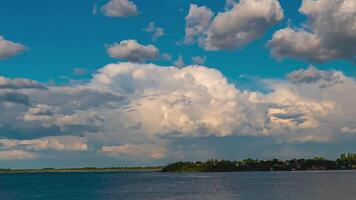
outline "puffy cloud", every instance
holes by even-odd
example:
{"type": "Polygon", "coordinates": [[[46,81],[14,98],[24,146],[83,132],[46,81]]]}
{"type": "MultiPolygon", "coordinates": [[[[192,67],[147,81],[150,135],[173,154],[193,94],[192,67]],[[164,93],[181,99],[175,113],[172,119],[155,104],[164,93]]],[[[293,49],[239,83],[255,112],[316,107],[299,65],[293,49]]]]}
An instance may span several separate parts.
{"type": "Polygon", "coordinates": [[[101,7],[101,10],[106,16],[111,17],[122,17],[135,16],[139,14],[138,8],[137,7],[133,1],[127,0],[110,0],[108,3],[101,7]]]}
{"type": "Polygon", "coordinates": [[[201,42],[203,42],[205,33],[206,33],[210,26],[212,18],[213,18],[214,14],[211,10],[211,9],[205,6],[200,7],[194,4],[191,4],[190,7],[188,15],[185,18],[186,23],[185,32],[185,36],[184,43],[187,44],[193,44],[197,39],[201,42]]]}
{"type": "Polygon", "coordinates": [[[69,136],[64,136],[60,137],[50,137],[38,139],[28,140],[18,140],[0,139],[0,148],[3,149],[15,149],[13,148],[35,151],[47,150],[66,151],[85,151],[88,149],[88,145],[85,143],[85,139],[84,138],[69,136]]]}
{"type": "Polygon", "coordinates": [[[135,40],[125,40],[118,43],[108,46],[107,51],[110,56],[114,58],[125,59],[132,62],[144,62],[147,60],[153,60],[158,59],[159,55],[159,49],[157,48],[153,45],[149,45],[145,46],[140,44],[135,40]]]}
{"type": "Polygon", "coordinates": [[[196,66],[188,66],[182,69],[130,63],[122,63],[105,66],[93,79],[93,83],[113,89],[117,92],[129,94],[130,103],[120,112],[121,120],[125,121],[125,126],[133,128],[137,131],[152,136],[156,135],[181,136],[200,136],[213,135],[217,136],[240,135],[264,135],[285,134],[291,131],[300,131],[319,127],[320,119],[328,115],[335,108],[331,100],[323,100],[302,97],[292,84],[268,82],[274,91],[267,94],[252,92],[241,92],[227,82],[226,78],[217,70],[196,66]],[[120,79],[127,80],[124,82],[116,81],[120,79]]]}
{"type": "Polygon", "coordinates": [[[7,40],[2,36],[0,34],[0,60],[9,58],[14,56],[24,51],[26,48],[24,45],[7,40]]]}
{"type": "Polygon", "coordinates": [[[272,57],[273,56],[280,59],[286,57],[291,57],[314,62],[323,62],[335,59],[345,59],[355,61],[356,49],[356,35],[354,34],[356,31],[356,2],[351,0],[340,0],[336,1],[332,0],[303,0],[303,3],[299,11],[307,16],[308,18],[305,28],[299,29],[288,28],[282,29],[274,33],[273,38],[269,41],[268,46],[271,50],[272,57]]]}
{"type": "MultiPolygon", "coordinates": [[[[218,70],[201,66],[192,65],[180,68],[168,66],[124,62],[106,65],[97,72],[89,82],[66,86],[53,86],[45,85],[46,90],[40,88],[20,89],[0,89],[0,92],[16,92],[27,97],[26,103],[22,103],[0,100],[0,137],[1,151],[19,150],[39,153],[43,151],[57,152],[62,151],[88,151],[92,153],[102,153],[118,158],[138,158],[165,159],[175,155],[170,144],[184,140],[219,137],[253,136],[257,138],[261,136],[268,137],[281,143],[290,142],[296,143],[332,141],[339,137],[346,137],[343,133],[352,132],[356,117],[356,110],[350,109],[356,100],[356,85],[355,80],[338,71],[330,70],[319,70],[313,67],[293,72],[288,75],[289,80],[260,80],[271,89],[264,93],[238,89],[218,70]]],[[[6,79],[8,83],[16,79],[6,79]]]]}
{"type": "Polygon", "coordinates": [[[195,5],[191,5],[190,11],[186,19],[186,32],[185,43],[193,43],[197,37],[198,38],[200,46],[207,50],[232,50],[240,47],[263,36],[268,29],[282,20],[284,16],[283,11],[278,1],[279,0],[241,0],[239,3],[229,4],[229,6],[234,6],[229,10],[217,14],[212,20],[213,13],[207,7],[198,7],[195,5]]]}
{"type": "Polygon", "coordinates": [[[284,17],[282,8],[277,0],[242,0],[230,10],[226,12],[220,13],[215,17],[208,31],[205,46],[206,50],[228,50],[235,49],[263,36],[267,29],[278,23],[284,17]]]}
{"type": "Polygon", "coordinates": [[[143,31],[150,33],[152,33],[152,41],[156,42],[158,38],[163,36],[164,34],[164,29],[160,27],[156,26],[154,22],[150,22],[147,28],[143,29],[143,31]]]}
{"type": "Polygon", "coordinates": [[[27,79],[17,78],[13,79],[9,79],[4,77],[0,77],[0,89],[46,89],[46,87],[36,81],[27,79]]]}
{"type": "Polygon", "coordinates": [[[101,152],[113,156],[125,156],[133,158],[132,157],[136,158],[141,158],[148,159],[146,158],[158,159],[162,159],[166,154],[166,150],[164,147],[155,145],[156,144],[122,144],[124,145],[114,146],[104,146],[101,148],[101,152]]]}
{"type": "Polygon", "coordinates": [[[315,83],[319,83],[321,88],[324,87],[330,86],[335,84],[342,83],[346,78],[342,72],[334,71],[321,71],[317,69],[313,66],[308,67],[310,68],[305,69],[301,69],[288,74],[288,79],[292,82],[297,84],[301,84],[305,83],[306,84],[315,83]]]}
{"type": "Polygon", "coordinates": [[[46,90],[35,88],[33,89],[19,90],[0,89],[0,111],[4,113],[0,117],[0,137],[14,139],[31,139],[49,136],[68,135],[82,135],[87,132],[96,132],[100,130],[102,121],[95,110],[108,103],[114,101],[118,104],[125,101],[122,96],[116,95],[106,91],[101,91],[98,89],[91,89],[86,86],[76,86],[64,87],[46,86],[46,90]]]}
{"type": "Polygon", "coordinates": [[[37,154],[33,153],[34,152],[29,152],[21,150],[7,150],[3,151],[0,151],[0,159],[3,160],[19,160],[34,159],[38,157],[37,154]]]}

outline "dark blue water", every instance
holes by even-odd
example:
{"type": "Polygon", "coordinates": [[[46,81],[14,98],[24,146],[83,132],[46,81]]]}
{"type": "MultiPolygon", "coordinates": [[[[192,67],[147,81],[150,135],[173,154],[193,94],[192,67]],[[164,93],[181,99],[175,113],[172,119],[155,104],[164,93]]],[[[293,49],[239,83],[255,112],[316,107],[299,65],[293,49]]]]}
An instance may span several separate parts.
{"type": "Polygon", "coordinates": [[[97,173],[56,173],[34,174],[4,174],[0,175],[0,200],[73,200],[119,200],[123,199],[128,200],[154,200],[158,199],[175,200],[227,200],[231,199],[242,200],[342,200],[356,200],[356,172],[348,171],[350,172],[258,172],[236,173],[187,173],[183,174],[177,173],[143,172],[97,173]]]}

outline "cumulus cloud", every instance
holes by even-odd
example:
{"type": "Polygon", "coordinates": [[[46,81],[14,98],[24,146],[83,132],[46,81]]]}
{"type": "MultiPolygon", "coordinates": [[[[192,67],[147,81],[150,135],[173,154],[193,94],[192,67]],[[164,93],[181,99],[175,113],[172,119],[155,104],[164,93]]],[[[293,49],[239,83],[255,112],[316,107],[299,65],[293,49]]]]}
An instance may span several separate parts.
{"type": "Polygon", "coordinates": [[[303,0],[302,6],[299,10],[302,14],[306,15],[308,19],[303,28],[296,29],[288,27],[275,32],[272,39],[268,42],[268,46],[271,50],[271,55],[279,59],[286,57],[290,57],[315,62],[324,62],[335,59],[345,59],[355,61],[356,47],[356,2],[351,0],[341,0],[337,1],[331,0],[303,0]]]}
{"type": "MultiPolygon", "coordinates": [[[[354,79],[334,70],[319,70],[313,67],[289,73],[288,80],[261,79],[271,89],[264,93],[238,89],[218,70],[201,66],[191,65],[180,68],[173,66],[161,66],[153,64],[123,62],[105,66],[96,72],[90,82],[67,86],[55,86],[45,85],[46,89],[39,88],[21,89],[0,89],[0,97],[2,92],[14,92],[27,98],[25,104],[10,98],[0,98],[0,109],[3,114],[0,117],[0,151],[9,151],[13,150],[39,153],[43,151],[59,152],[78,151],[88,151],[105,154],[119,158],[141,158],[164,159],[174,155],[169,143],[186,138],[247,136],[276,138],[278,142],[291,142],[295,143],[332,141],[336,138],[346,136],[342,133],[353,132],[356,116],[356,110],[350,109],[356,100],[356,84],[354,79]]],[[[6,83],[16,80],[6,78],[6,83]]]]}
{"type": "Polygon", "coordinates": [[[138,8],[137,7],[133,1],[127,0],[110,0],[110,1],[101,7],[101,10],[104,14],[105,15],[109,17],[122,17],[135,16],[139,14],[138,8]]]}
{"type": "Polygon", "coordinates": [[[46,87],[36,81],[27,79],[17,78],[13,79],[9,79],[4,77],[0,77],[0,89],[46,89],[46,87]]]}
{"type": "Polygon", "coordinates": [[[186,19],[186,32],[185,43],[193,43],[197,37],[200,45],[206,50],[232,50],[243,46],[252,41],[262,37],[268,29],[282,20],[284,16],[283,11],[278,1],[279,0],[242,0],[237,3],[230,2],[228,5],[233,7],[231,9],[224,12],[219,13],[213,18],[213,14],[210,9],[203,7],[198,7],[195,5],[191,5],[190,11],[186,19]]]}
{"type": "Polygon", "coordinates": [[[21,150],[7,150],[3,151],[0,151],[0,159],[3,160],[21,160],[34,159],[38,157],[37,154],[33,153],[34,152],[29,152],[21,150]]]}
{"type": "Polygon", "coordinates": [[[156,144],[122,144],[124,145],[114,146],[104,146],[101,148],[101,152],[113,156],[125,156],[137,159],[138,158],[145,159],[149,158],[156,159],[161,159],[165,156],[166,152],[166,150],[164,147],[155,145],[156,144]]]}
{"type": "Polygon", "coordinates": [[[207,33],[205,48],[208,50],[228,50],[235,49],[263,36],[267,29],[278,23],[284,17],[282,8],[277,0],[242,0],[230,10],[226,12],[220,13],[215,17],[207,33]]]}
{"type": "Polygon", "coordinates": [[[19,149],[35,151],[47,150],[66,151],[85,151],[88,149],[88,145],[85,143],[85,139],[83,138],[71,136],[63,136],[61,137],[47,137],[39,139],[27,140],[18,140],[0,139],[0,148],[3,149],[15,149],[13,148],[19,149]]]}
{"type": "MultiPolygon", "coordinates": [[[[162,67],[151,65],[141,65],[126,63],[113,65],[109,65],[102,69],[99,74],[94,77],[95,84],[104,85],[110,88],[114,88],[118,92],[124,92],[135,96],[121,113],[127,127],[132,127],[139,132],[145,132],[149,135],[196,136],[212,135],[223,136],[239,134],[257,135],[286,134],[295,131],[301,131],[320,127],[320,120],[331,113],[335,108],[335,104],[332,99],[320,99],[301,96],[305,86],[275,82],[267,82],[274,91],[267,94],[255,92],[241,92],[227,82],[226,78],[217,70],[196,66],[188,66],[183,69],[162,67]],[[117,82],[118,78],[126,80],[125,82],[117,82]],[[133,86],[128,89],[127,85],[133,86]]],[[[313,89],[319,90],[319,86],[313,89]]]]}
{"type": "Polygon", "coordinates": [[[7,89],[0,89],[0,109],[4,114],[0,115],[0,135],[2,138],[17,139],[31,139],[49,136],[68,135],[82,135],[87,132],[96,132],[100,130],[102,124],[102,119],[96,114],[95,110],[105,103],[114,101],[118,103],[125,100],[122,96],[116,95],[106,91],[101,91],[98,89],[91,89],[86,86],[75,86],[65,87],[47,86],[46,91],[40,88],[11,90],[7,89]]]}
{"type": "Polygon", "coordinates": [[[154,60],[159,58],[160,52],[159,54],[159,49],[157,48],[153,45],[149,45],[145,46],[140,44],[135,40],[125,40],[118,43],[114,44],[107,47],[107,51],[109,55],[113,58],[125,59],[126,60],[133,62],[144,62],[147,60],[154,60]]]}
{"type": "Polygon", "coordinates": [[[157,25],[153,22],[150,22],[147,28],[143,29],[143,31],[150,33],[152,33],[152,40],[153,42],[157,41],[157,39],[163,36],[164,36],[164,29],[160,27],[156,26],[157,25]]]}
{"type": "Polygon", "coordinates": [[[210,26],[212,18],[213,18],[214,14],[211,10],[211,9],[205,6],[200,7],[194,4],[191,4],[190,7],[188,15],[184,18],[186,22],[184,43],[187,44],[192,44],[198,40],[202,43],[203,43],[205,33],[206,33],[210,26]]]}
{"type": "Polygon", "coordinates": [[[25,46],[19,43],[17,43],[7,40],[2,36],[0,34],[0,60],[9,58],[14,56],[24,51],[26,48],[25,46]]]}
{"type": "Polygon", "coordinates": [[[288,74],[288,79],[292,82],[297,84],[301,84],[306,83],[304,84],[316,83],[320,84],[320,87],[327,87],[335,84],[342,83],[346,79],[347,79],[342,72],[336,71],[321,71],[317,69],[313,66],[308,67],[310,68],[305,69],[301,69],[288,74]]]}

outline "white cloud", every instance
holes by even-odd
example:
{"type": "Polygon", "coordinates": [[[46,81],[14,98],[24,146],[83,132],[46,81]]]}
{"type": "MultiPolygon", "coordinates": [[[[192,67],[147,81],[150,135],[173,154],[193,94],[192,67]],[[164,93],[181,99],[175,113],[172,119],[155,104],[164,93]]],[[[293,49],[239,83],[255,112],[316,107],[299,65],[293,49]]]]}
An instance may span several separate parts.
{"type": "Polygon", "coordinates": [[[143,29],[143,31],[147,32],[152,33],[152,40],[153,42],[157,41],[157,39],[163,36],[164,36],[165,32],[164,34],[164,29],[160,27],[156,26],[154,22],[150,22],[147,28],[143,29]]]}
{"type": "Polygon", "coordinates": [[[303,0],[303,3],[299,11],[308,17],[308,19],[304,28],[298,29],[289,28],[282,29],[274,33],[273,38],[269,41],[268,46],[271,50],[272,56],[281,59],[285,57],[291,57],[314,62],[323,62],[335,59],[345,59],[355,61],[356,49],[356,2],[352,0],[303,0]]]}
{"type": "Polygon", "coordinates": [[[283,11],[278,1],[279,0],[242,0],[237,3],[229,3],[228,5],[233,7],[229,10],[219,13],[212,19],[213,15],[210,9],[203,7],[198,7],[193,4],[186,19],[186,30],[185,43],[188,44],[194,43],[197,37],[200,46],[207,50],[232,50],[243,46],[252,41],[262,37],[268,29],[282,20],[284,16],[283,11]]]}
{"type": "Polygon", "coordinates": [[[0,159],[3,160],[22,160],[33,159],[37,158],[37,154],[33,153],[34,152],[30,152],[19,150],[6,150],[4,151],[0,151],[0,159]]]}
{"type": "Polygon", "coordinates": [[[203,43],[205,33],[206,33],[210,26],[212,18],[213,18],[214,14],[211,10],[211,9],[205,6],[200,7],[194,4],[191,4],[190,7],[188,15],[185,18],[186,23],[185,28],[185,36],[184,43],[187,44],[192,44],[197,40],[198,40],[203,43]]]}
{"type": "Polygon", "coordinates": [[[46,89],[46,87],[36,81],[28,79],[24,79],[20,78],[11,79],[3,77],[0,76],[0,89],[46,89]]]}
{"type": "Polygon", "coordinates": [[[145,46],[140,44],[135,40],[125,40],[118,43],[114,44],[107,47],[107,51],[110,56],[114,58],[125,59],[132,62],[144,62],[147,60],[154,60],[159,58],[159,49],[157,48],[153,45],[149,45],[145,46]]]}
{"type": "Polygon", "coordinates": [[[205,49],[210,50],[228,50],[235,49],[261,37],[265,34],[266,30],[279,22],[284,17],[282,8],[280,6],[278,0],[240,0],[232,9],[226,12],[220,13],[215,17],[207,34],[205,49]]]}
{"type": "Polygon", "coordinates": [[[124,145],[114,146],[103,146],[101,150],[102,153],[108,154],[112,156],[125,156],[133,158],[131,157],[138,158],[142,158],[146,159],[148,158],[157,159],[161,159],[166,156],[166,149],[160,145],[158,146],[154,144],[122,144],[124,145]]]}
{"type": "Polygon", "coordinates": [[[17,43],[7,40],[2,36],[0,34],[0,60],[9,58],[14,56],[24,51],[26,48],[25,46],[19,43],[17,43]]]}
{"type": "MultiPolygon", "coordinates": [[[[22,89],[18,83],[15,89],[0,88],[0,109],[3,113],[0,117],[0,142],[3,151],[17,150],[38,152],[45,151],[85,151],[100,152],[120,158],[145,157],[164,159],[172,155],[170,144],[185,138],[194,139],[211,136],[219,137],[249,135],[257,137],[261,136],[273,138],[279,142],[291,142],[295,143],[332,141],[339,137],[347,137],[341,133],[352,132],[356,117],[356,111],[352,108],[356,98],[356,84],[354,79],[334,70],[319,70],[313,67],[293,72],[288,75],[289,80],[260,80],[271,89],[266,93],[239,90],[218,70],[201,66],[192,65],[180,68],[169,66],[123,62],[104,66],[99,70],[88,83],[66,86],[53,86],[45,85],[46,89],[35,88],[22,89]],[[5,92],[13,94],[2,97],[5,92]]],[[[5,83],[15,83],[14,79],[3,78],[5,83]]],[[[21,84],[26,88],[28,84],[21,84]]]]}
{"type": "MultiPolygon", "coordinates": [[[[136,131],[151,135],[195,136],[214,135],[219,136],[236,135],[268,135],[283,134],[287,137],[295,131],[299,131],[318,128],[320,124],[320,120],[330,114],[335,107],[332,99],[317,99],[300,96],[299,87],[304,89],[305,86],[296,86],[282,82],[267,82],[274,92],[266,94],[251,92],[241,92],[227,82],[226,78],[218,70],[195,66],[188,66],[183,69],[128,63],[105,66],[94,78],[93,82],[97,85],[103,85],[118,92],[132,95],[130,102],[120,113],[121,118],[128,127],[135,127],[136,131]],[[124,78],[125,82],[117,81],[124,78]],[[130,89],[126,85],[131,85],[130,89]]],[[[321,90],[317,87],[312,89],[321,90]]]]}
{"type": "Polygon", "coordinates": [[[61,137],[48,137],[39,139],[27,140],[18,140],[0,139],[0,148],[3,149],[21,149],[35,151],[47,150],[66,151],[85,151],[88,149],[88,145],[85,142],[85,138],[76,137],[72,136],[63,136],[61,137]]]}
{"type": "Polygon", "coordinates": [[[112,17],[122,17],[135,16],[139,14],[138,8],[137,7],[133,1],[127,0],[110,0],[108,3],[101,7],[101,11],[107,16],[112,17]]]}
{"type": "Polygon", "coordinates": [[[290,81],[297,84],[308,84],[312,83],[316,84],[320,84],[320,87],[327,87],[335,84],[342,83],[343,83],[343,81],[347,79],[343,73],[338,71],[321,71],[317,69],[313,66],[310,66],[310,67],[306,69],[302,69],[295,71],[291,73],[287,76],[290,81]]]}
{"type": "Polygon", "coordinates": [[[355,128],[347,127],[342,127],[341,130],[342,133],[349,134],[356,134],[356,126],[355,128]]]}
{"type": "Polygon", "coordinates": [[[193,64],[196,65],[204,65],[207,59],[207,57],[206,56],[202,57],[200,56],[196,56],[191,58],[193,64]]]}

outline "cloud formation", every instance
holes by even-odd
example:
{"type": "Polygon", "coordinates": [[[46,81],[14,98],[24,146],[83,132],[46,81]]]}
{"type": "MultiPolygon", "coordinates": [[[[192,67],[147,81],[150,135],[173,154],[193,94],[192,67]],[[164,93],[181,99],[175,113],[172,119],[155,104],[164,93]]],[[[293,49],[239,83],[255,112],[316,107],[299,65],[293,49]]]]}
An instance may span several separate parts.
{"type": "Polygon", "coordinates": [[[188,15],[185,18],[186,25],[185,26],[185,34],[184,43],[187,44],[192,44],[196,42],[197,39],[202,46],[203,44],[205,35],[209,28],[211,23],[211,21],[214,15],[214,14],[209,7],[203,6],[200,7],[194,4],[191,4],[190,7],[188,15]]]}
{"type": "Polygon", "coordinates": [[[212,11],[208,8],[204,6],[202,7],[198,7],[192,3],[188,16],[186,18],[186,29],[185,44],[195,43],[196,37],[200,46],[206,50],[232,50],[243,46],[252,41],[262,37],[268,29],[282,20],[284,16],[283,11],[278,1],[279,0],[242,0],[237,3],[233,3],[231,2],[228,4],[231,9],[224,12],[218,13],[214,18],[212,11]]]}
{"type": "Polygon", "coordinates": [[[89,82],[66,86],[58,86],[44,85],[45,89],[38,87],[36,82],[22,80],[20,85],[16,79],[2,78],[7,83],[18,85],[0,88],[0,95],[10,93],[21,98],[0,97],[0,109],[4,114],[0,116],[0,154],[7,159],[32,159],[41,155],[42,151],[61,152],[88,152],[107,155],[117,158],[134,159],[148,158],[159,160],[175,156],[184,157],[186,152],[171,148],[171,144],[187,138],[232,137],[236,136],[269,137],[281,143],[328,142],[352,134],[344,134],[353,132],[356,116],[355,110],[350,108],[356,100],[356,85],[355,80],[338,71],[331,70],[327,71],[319,70],[313,67],[293,72],[288,75],[289,80],[261,79],[271,90],[265,93],[237,89],[235,85],[228,82],[227,78],[218,70],[202,66],[192,65],[181,68],[138,63],[123,62],[104,66],[98,71],[89,82]]]}
{"type": "Polygon", "coordinates": [[[154,60],[159,58],[160,52],[159,54],[159,49],[157,48],[153,45],[149,45],[145,46],[140,44],[135,40],[124,40],[119,43],[114,44],[107,47],[107,51],[109,55],[113,58],[123,59],[127,60],[131,62],[144,62],[148,60],[154,60]]]}
{"type": "Polygon", "coordinates": [[[7,40],[2,36],[0,34],[0,60],[9,58],[21,53],[22,52],[27,48],[23,45],[19,43],[17,43],[7,40]]]}
{"type": "Polygon", "coordinates": [[[298,29],[289,27],[278,31],[274,33],[273,38],[269,41],[267,46],[271,49],[271,55],[279,59],[289,57],[316,62],[325,62],[329,60],[340,59],[345,59],[355,62],[356,48],[356,2],[351,0],[340,0],[336,1],[332,0],[303,0],[302,6],[299,10],[302,14],[306,15],[308,19],[304,27],[298,29]]]}
{"type": "Polygon", "coordinates": [[[88,150],[88,145],[85,143],[84,138],[77,137],[71,136],[64,136],[60,137],[48,137],[39,139],[27,140],[18,140],[0,139],[0,148],[3,149],[11,149],[15,148],[30,151],[52,150],[61,151],[84,151],[88,150]]]}
{"type": "Polygon", "coordinates": [[[135,16],[139,14],[138,8],[137,7],[133,1],[127,0],[111,0],[100,8],[102,9],[101,10],[104,14],[105,15],[109,17],[124,17],[135,16]]]}
{"type": "Polygon", "coordinates": [[[164,34],[164,29],[160,27],[156,26],[157,25],[153,22],[150,22],[147,28],[143,29],[143,31],[150,33],[152,33],[152,41],[155,42],[157,41],[157,39],[163,36],[164,36],[165,32],[164,34]]]}
{"type": "Polygon", "coordinates": [[[28,79],[17,78],[13,79],[9,79],[4,77],[0,77],[0,88],[3,89],[15,89],[13,90],[20,89],[46,89],[46,87],[36,81],[28,79]]]}
{"type": "Polygon", "coordinates": [[[301,69],[288,74],[288,78],[291,82],[296,83],[306,83],[304,84],[316,83],[320,84],[320,87],[325,87],[340,83],[344,83],[342,82],[347,79],[343,74],[342,72],[336,71],[321,71],[315,68],[314,66],[310,66],[309,68],[305,69],[301,69]]]}
{"type": "Polygon", "coordinates": [[[124,156],[129,158],[133,158],[138,159],[136,158],[145,159],[149,158],[154,159],[161,159],[165,156],[166,152],[166,150],[164,147],[155,145],[156,144],[122,144],[124,145],[114,146],[104,146],[101,148],[101,152],[112,156],[124,156]]]}
{"type": "Polygon", "coordinates": [[[7,150],[3,151],[0,151],[0,159],[3,160],[23,160],[34,159],[38,157],[37,154],[30,152],[19,150],[7,150]]]}

